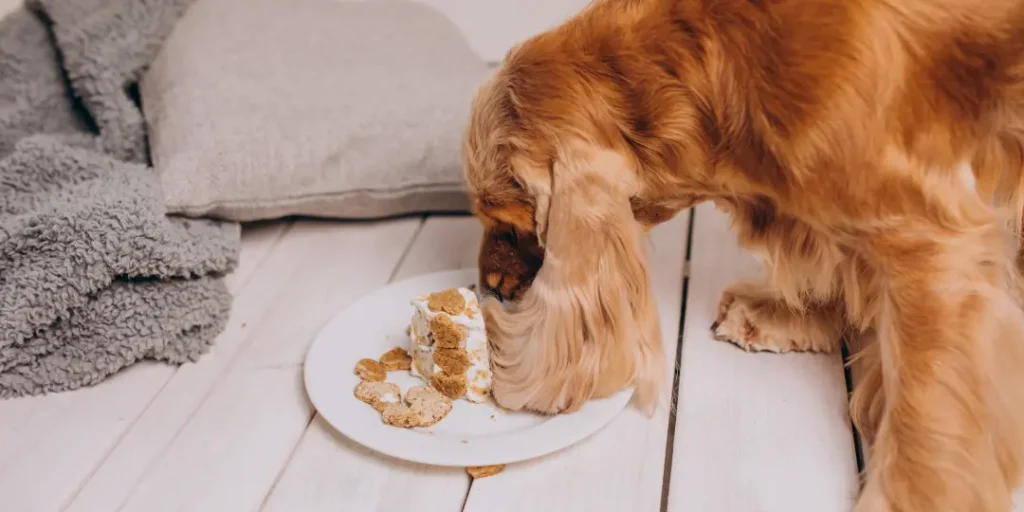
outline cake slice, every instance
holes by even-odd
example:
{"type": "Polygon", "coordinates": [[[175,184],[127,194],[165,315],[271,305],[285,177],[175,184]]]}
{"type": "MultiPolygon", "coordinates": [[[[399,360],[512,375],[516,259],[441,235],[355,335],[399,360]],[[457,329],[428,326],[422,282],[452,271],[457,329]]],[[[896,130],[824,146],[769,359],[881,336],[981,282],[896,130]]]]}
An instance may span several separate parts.
{"type": "Polygon", "coordinates": [[[467,288],[452,288],[414,299],[412,303],[415,309],[409,331],[412,365],[410,371],[442,394],[454,400],[462,398],[479,403],[485,401],[491,386],[491,375],[485,325],[475,293],[467,288]]]}

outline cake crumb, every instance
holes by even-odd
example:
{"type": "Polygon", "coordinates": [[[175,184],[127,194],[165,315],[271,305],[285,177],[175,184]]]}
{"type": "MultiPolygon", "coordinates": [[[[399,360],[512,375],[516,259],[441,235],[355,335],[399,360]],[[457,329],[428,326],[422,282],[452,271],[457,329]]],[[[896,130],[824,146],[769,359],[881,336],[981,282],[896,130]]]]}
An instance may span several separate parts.
{"type": "Polygon", "coordinates": [[[468,474],[475,479],[484,478],[496,475],[502,472],[505,468],[505,464],[498,464],[500,465],[478,466],[472,466],[465,468],[468,474]]]}
{"type": "Polygon", "coordinates": [[[358,375],[361,380],[373,382],[383,382],[386,377],[386,373],[385,366],[373,359],[364,358],[358,361],[354,369],[355,374],[358,375]]]}
{"type": "Polygon", "coordinates": [[[412,358],[404,348],[396,347],[380,356],[379,362],[383,365],[383,369],[387,372],[393,371],[410,370],[412,362],[412,358]]]}
{"type": "Polygon", "coordinates": [[[428,309],[435,312],[444,312],[451,315],[457,315],[462,314],[466,306],[465,299],[457,288],[451,288],[440,292],[432,293],[428,296],[427,303],[428,309]]]}

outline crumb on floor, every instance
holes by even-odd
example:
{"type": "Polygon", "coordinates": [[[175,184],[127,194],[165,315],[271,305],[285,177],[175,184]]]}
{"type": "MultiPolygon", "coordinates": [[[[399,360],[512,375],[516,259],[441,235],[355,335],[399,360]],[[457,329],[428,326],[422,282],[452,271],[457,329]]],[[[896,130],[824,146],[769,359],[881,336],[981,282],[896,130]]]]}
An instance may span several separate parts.
{"type": "Polygon", "coordinates": [[[496,475],[500,473],[504,470],[505,466],[503,463],[498,465],[480,466],[471,466],[466,468],[467,473],[474,478],[484,478],[496,475]]]}

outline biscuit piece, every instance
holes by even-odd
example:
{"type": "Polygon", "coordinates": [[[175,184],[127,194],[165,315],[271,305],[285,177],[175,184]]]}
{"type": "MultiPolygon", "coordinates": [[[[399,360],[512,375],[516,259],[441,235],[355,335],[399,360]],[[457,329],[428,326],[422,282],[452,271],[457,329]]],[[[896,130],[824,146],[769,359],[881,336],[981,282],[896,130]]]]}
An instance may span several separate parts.
{"type": "Polygon", "coordinates": [[[429,327],[433,340],[437,347],[456,349],[465,345],[466,333],[464,327],[455,324],[449,315],[439,314],[430,320],[429,327]]]}
{"type": "Polygon", "coordinates": [[[436,372],[431,376],[430,381],[431,385],[443,395],[453,400],[461,398],[466,394],[467,386],[466,376],[462,374],[451,375],[440,372],[436,372]]]}
{"type": "Polygon", "coordinates": [[[363,381],[380,382],[384,381],[386,377],[385,365],[383,365],[379,362],[368,358],[364,358],[357,362],[354,371],[363,381]]]}
{"type": "Polygon", "coordinates": [[[429,427],[441,421],[452,410],[452,402],[434,389],[424,386],[414,386],[408,390],[404,404],[392,403],[387,405],[382,412],[382,421],[386,424],[402,428],[429,427]]]}
{"type": "Polygon", "coordinates": [[[400,347],[397,347],[380,356],[380,362],[383,366],[384,370],[389,372],[392,371],[409,370],[411,368],[412,358],[406,350],[400,347]]]}
{"type": "Polygon", "coordinates": [[[504,463],[499,465],[481,466],[472,466],[466,468],[467,473],[474,478],[486,478],[497,474],[503,471],[505,467],[504,463]]]}
{"type": "Polygon", "coordinates": [[[466,306],[466,300],[456,287],[430,294],[427,299],[427,306],[430,311],[439,312],[444,312],[451,315],[458,315],[462,313],[466,306]]]}
{"type": "Polygon", "coordinates": [[[464,349],[453,349],[439,347],[435,349],[433,356],[434,363],[441,368],[443,372],[450,375],[459,374],[464,374],[471,365],[469,355],[464,349]]]}
{"type": "Polygon", "coordinates": [[[407,405],[398,403],[392,403],[382,410],[382,421],[386,424],[397,427],[404,428],[410,428],[422,426],[419,414],[407,405]]]}
{"type": "Polygon", "coordinates": [[[418,414],[420,426],[425,427],[431,426],[442,420],[452,409],[452,401],[434,389],[426,386],[414,386],[407,391],[405,400],[411,410],[418,414]]]}
{"type": "Polygon", "coordinates": [[[391,404],[400,404],[401,400],[401,390],[397,384],[385,382],[362,381],[355,387],[354,396],[358,399],[370,405],[375,409],[380,412],[384,411],[387,406],[391,404]]]}

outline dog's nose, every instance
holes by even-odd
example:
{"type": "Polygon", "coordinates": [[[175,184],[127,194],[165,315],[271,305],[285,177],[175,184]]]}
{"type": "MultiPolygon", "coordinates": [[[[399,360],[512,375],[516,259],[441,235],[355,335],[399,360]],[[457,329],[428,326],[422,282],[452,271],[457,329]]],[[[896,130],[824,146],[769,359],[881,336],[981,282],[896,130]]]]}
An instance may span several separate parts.
{"type": "Polygon", "coordinates": [[[492,228],[487,231],[480,249],[479,262],[479,284],[481,293],[495,297],[505,302],[518,300],[529,287],[543,262],[544,252],[537,241],[536,236],[531,233],[518,234],[512,229],[492,228]]]}
{"type": "Polygon", "coordinates": [[[504,302],[507,298],[502,294],[501,285],[503,282],[503,276],[498,272],[491,272],[481,271],[479,286],[480,294],[486,296],[492,296],[504,302]]]}
{"type": "Polygon", "coordinates": [[[530,282],[522,280],[528,276],[522,276],[512,273],[490,272],[482,272],[480,286],[482,294],[489,295],[497,298],[503,302],[515,301],[519,299],[525,291],[529,288],[530,282]]]}

